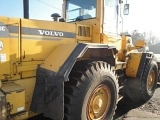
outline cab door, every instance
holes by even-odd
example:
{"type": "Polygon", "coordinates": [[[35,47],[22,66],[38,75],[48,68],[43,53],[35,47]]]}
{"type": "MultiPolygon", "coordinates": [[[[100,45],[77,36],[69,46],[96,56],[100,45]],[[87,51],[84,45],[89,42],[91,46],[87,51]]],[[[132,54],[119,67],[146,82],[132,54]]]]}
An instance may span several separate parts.
{"type": "Polygon", "coordinates": [[[103,29],[104,33],[107,33],[107,35],[110,34],[118,34],[118,0],[104,0],[104,26],[103,24],[104,28],[103,29]]]}

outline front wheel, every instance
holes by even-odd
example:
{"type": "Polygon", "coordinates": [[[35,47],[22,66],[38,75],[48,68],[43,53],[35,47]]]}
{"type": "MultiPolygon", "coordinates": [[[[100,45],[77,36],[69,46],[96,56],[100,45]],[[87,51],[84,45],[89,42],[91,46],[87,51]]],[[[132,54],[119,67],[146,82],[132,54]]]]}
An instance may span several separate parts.
{"type": "Polygon", "coordinates": [[[64,109],[65,115],[65,119],[68,120],[102,120],[106,119],[108,120],[112,119],[112,118],[114,114],[117,102],[118,92],[118,81],[114,71],[111,68],[111,66],[104,62],[99,61],[97,62],[88,63],[86,62],[77,62],[74,67],[70,74],[69,78],[70,80],[69,81],[65,83],[65,99],[64,97],[65,105],[65,111],[64,109]]]}
{"type": "Polygon", "coordinates": [[[154,59],[150,62],[152,63],[148,63],[145,68],[143,73],[142,80],[142,94],[145,101],[146,99],[146,101],[150,99],[153,95],[157,87],[158,77],[158,67],[156,62],[154,59]]]}
{"type": "Polygon", "coordinates": [[[126,86],[125,93],[128,98],[132,101],[136,103],[141,102],[145,102],[150,99],[153,95],[155,91],[157,86],[158,76],[158,69],[156,61],[154,59],[150,62],[148,61],[145,66],[144,70],[142,74],[142,78],[141,79],[135,78],[128,78],[128,80],[126,82],[126,86]]]}

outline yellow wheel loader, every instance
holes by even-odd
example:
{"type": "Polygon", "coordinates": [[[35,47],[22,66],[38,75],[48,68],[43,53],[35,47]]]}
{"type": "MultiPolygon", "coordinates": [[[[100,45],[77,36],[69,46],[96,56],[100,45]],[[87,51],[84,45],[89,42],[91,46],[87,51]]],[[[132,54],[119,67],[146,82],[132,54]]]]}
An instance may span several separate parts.
{"type": "Polygon", "coordinates": [[[132,102],[137,102],[146,101],[150,99],[155,91],[159,75],[159,63],[153,53],[145,52],[138,52],[138,49],[145,48],[145,42],[142,40],[137,40],[137,42],[134,46],[130,37],[122,34],[123,23],[124,15],[129,14],[129,4],[122,0],[64,0],[63,7],[63,16],[61,17],[57,14],[52,14],[54,21],[47,21],[27,19],[0,17],[0,120],[22,120],[27,119],[38,114],[43,114],[43,116],[56,120],[112,120],[118,101],[125,97],[132,102]]]}

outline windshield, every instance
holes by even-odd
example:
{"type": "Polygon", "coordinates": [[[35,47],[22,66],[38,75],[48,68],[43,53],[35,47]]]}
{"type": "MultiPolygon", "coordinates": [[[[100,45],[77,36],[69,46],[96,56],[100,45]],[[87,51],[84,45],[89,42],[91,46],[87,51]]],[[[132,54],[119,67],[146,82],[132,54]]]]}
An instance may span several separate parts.
{"type": "Polygon", "coordinates": [[[67,22],[78,21],[89,19],[97,17],[96,16],[96,0],[67,0],[66,13],[66,20],[67,22]]]}

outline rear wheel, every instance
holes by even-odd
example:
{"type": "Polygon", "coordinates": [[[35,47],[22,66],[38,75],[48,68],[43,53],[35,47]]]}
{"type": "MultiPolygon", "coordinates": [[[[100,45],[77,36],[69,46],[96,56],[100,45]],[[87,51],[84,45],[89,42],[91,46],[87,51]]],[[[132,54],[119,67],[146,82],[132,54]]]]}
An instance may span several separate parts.
{"type": "Polygon", "coordinates": [[[70,81],[66,82],[65,85],[65,97],[64,99],[65,103],[65,111],[64,109],[65,115],[65,119],[68,120],[97,120],[112,119],[112,118],[114,114],[117,102],[118,92],[118,81],[114,71],[111,68],[107,63],[99,61],[100,62],[94,62],[90,63],[84,62],[80,62],[76,63],[72,71],[71,72],[69,77],[70,81]]]}
{"type": "Polygon", "coordinates": [[[134,102],[144,102],[150,99],[153,95],[156,89],[158,78],[158,69],[157,64],[154,59],[150,62],[147,62],[146,67],[145,65],[144,71],[142,75],[142,79],[141,80],[137,78],[129,78],[126,83],[127,83],[126,86],[125,92],[128,98],[132,100],[134,102]]]}

